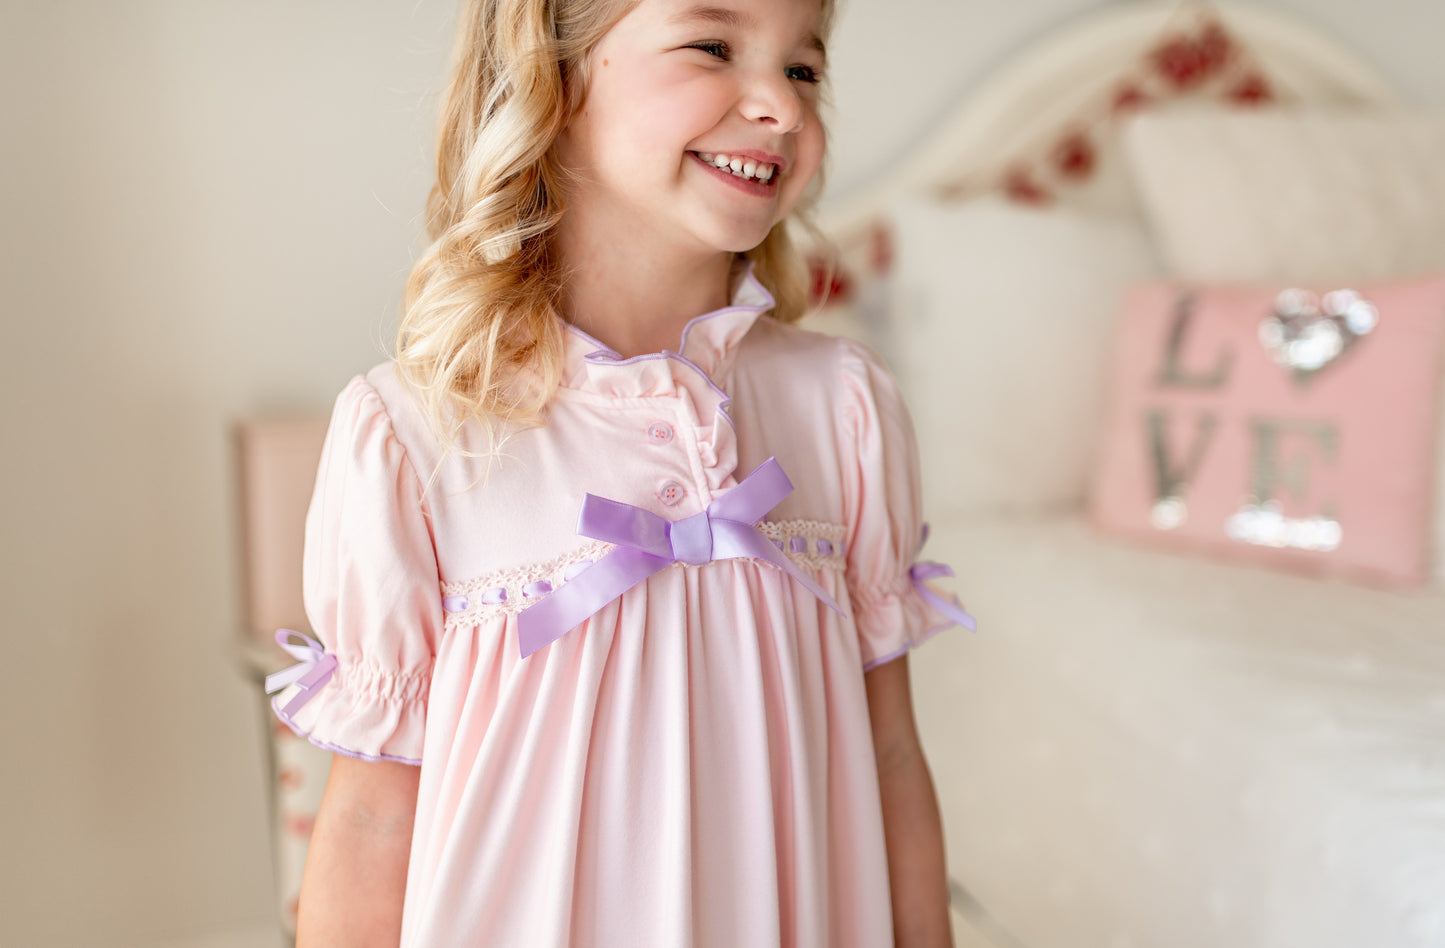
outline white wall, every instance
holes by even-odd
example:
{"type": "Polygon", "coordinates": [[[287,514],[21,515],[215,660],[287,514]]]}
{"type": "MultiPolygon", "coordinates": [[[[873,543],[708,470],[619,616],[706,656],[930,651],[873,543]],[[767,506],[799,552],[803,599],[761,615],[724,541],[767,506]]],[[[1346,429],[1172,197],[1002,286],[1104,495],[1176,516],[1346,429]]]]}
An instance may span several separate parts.
{"type": "MultiPolygon", "coordinates": [[[[6,510],[0,592],[8,664],[0,705],[10,743],[0,787],[0,912],[7,940],[26,945],[141,945],[205,929],[265,920],[271,911],[263,803],[260,699],[233,662],[238,596],[228,423],[245,413],[324,409],[347,377],[381,358],[418,230],[415,222],[427,185],[432,116],[455,0],[127,0],[0,1],[0,84],[8,91],[0,125],[0,280],[10,361],[1,377],[6,510]]],[[[1090,0],[932,0],[851,0],[834,41],[833,185],[843,192],[882,172],[982,75],[1058,22],[1104,4],[1090,0]]],[[[1445,109],[1445,63],[1435,54],[1445,9],[1433,0],[1278,0],[1272,4],[1347,40],[1418,105],[1445,109]]]]}
{"type": "Polygon", "coordinates": [[[0,164],[0,290],[11,361],[0,377],[3,388],[5,563],[0,586],[8,655],[0,705],[8,736],[0,826],[0,942],[37,946],[138,945],[271,914],[263,789],[261,703],[233,661],[238,596],[228,423],[247,412],[325,408],[349,375],[380,359],[408,262],[415,215],[425,192],[432,102],[453,4],[340,0],[49,0],[0,4],[0,86],[6,89],[0,164]]]}

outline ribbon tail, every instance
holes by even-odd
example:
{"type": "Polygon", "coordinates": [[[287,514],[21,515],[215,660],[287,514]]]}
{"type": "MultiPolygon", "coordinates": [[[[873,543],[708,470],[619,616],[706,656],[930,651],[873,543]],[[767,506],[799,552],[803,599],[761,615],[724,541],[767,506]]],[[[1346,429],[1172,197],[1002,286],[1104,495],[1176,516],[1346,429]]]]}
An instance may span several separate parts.
{"type": "Polygon", "coordinates": [[[752,526],[734,522],[714,520],[713,524],[718,548],[717,557],[752,557],[766,560],[777,566],[802,585],[829,608],[841,616],[845,615],[844,611],[828,592],[808,576],[794,563],[752,526]]]}
{"type": "Polygon", "coordinates": [[[954,623],[972,632],[977,632],[976,619],[964,609],[956,596],[946,600],[927,586],[925,580],[940,576],[954,576],[954,571],[946,565],[933,562],[916,563],[909,571],[914,587],[921,597],[934,609],[954,623]]]}
{"type": "Polygon", "coordinates": [[[671,560],[631,548],[618,547],[561,587],[518,614],[517,621],[521,658],[527,657],[564,635],[631,588],[671,564],[671,560]]]}
{"type": "Polygon", "coordinates": [[[278,706],[279,697],[271,703],[280,715],[289,719],[316,695],[332,678],[338,666],[337,657],[328,653],[318,641],[302,633],[287,629],[279,629],[274,637],[285,652],[300,660],[298,664],[269,675],[265,679],[265,692],[269,694],[280,691],[294,684],[300,689],[285,706],[278,706]],[[293,637],[301,639],[300,645],[293,641],[293,637]]]}
{"type": "Polygon", "coordinates": [[[282,709],[283,714],[289,719],[303,708],[332,678],[337,668],[337,660],[334,655],[326,654],[312,665],[296,683],[300,690],[282,709]]]}
{"type": "Polygon", "coordinates": [[[311,662],[307,660],[266,676],[264,684],[265,693],[272,694],[284,689],[299,680],[311,670],[311,662]]]}

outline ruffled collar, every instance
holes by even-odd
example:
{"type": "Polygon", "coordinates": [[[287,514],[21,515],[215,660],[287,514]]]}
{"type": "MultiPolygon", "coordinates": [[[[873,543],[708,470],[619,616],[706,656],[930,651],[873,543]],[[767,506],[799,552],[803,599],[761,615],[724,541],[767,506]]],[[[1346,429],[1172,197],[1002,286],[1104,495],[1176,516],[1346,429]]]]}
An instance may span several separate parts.
{"type": "Polygon", "coordinates": [[[688,388],[696,376],[716,390],[712,381],[758,318],[775,306],[775,299],[755,277],[751,261],[736,281],[729,305],[693,318],[684,327],[677,349],[626,358],[579,328],[566,322],[563,387],[614,396],[631,397],[673,393],[680,382],[688,388]]]}

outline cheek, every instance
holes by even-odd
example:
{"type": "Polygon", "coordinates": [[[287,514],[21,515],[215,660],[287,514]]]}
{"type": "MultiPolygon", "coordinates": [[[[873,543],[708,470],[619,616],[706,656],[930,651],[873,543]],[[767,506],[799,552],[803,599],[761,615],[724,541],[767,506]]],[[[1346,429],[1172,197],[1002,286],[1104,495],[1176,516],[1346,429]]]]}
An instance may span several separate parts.
{"type": "Polygon", "coordinates": [[[802,134],[804,141],[800,143],[801,147],[806,149],[812,157],[814,170],[820,167],[826,154],[827,140],[827,132],[816,112],[810,117],[809,126],[802,134]]]}
{"type": "Polygon", "coordinates": [[[796,154],[798,174],[794,176],[800,189],[804,189],[822,166],[826,148],[826,133],[816,115],[810,116],[807,127],[799,135],[796,154]]]}
{"type": "Polygon", "coordinates": [[[726,87],[721,84],[695,80],[663,87],[665,91],[655,96],[650,106],[650,122],[657,126],[658,132],[689,142],[714,128],[727,114],[732,101],[726,87]]]}
{"type": "Polygon", "coordinates": [[[655,82],[634,87],[622,87],[613,90],[615,95],[610,102],[608,120],[614,141],[621,139],[647,148],[649,152],[660,149],[675,153],[713,123],[707,117],[706,106],[697,96],[687,94],[687,90],[655,82]]]}

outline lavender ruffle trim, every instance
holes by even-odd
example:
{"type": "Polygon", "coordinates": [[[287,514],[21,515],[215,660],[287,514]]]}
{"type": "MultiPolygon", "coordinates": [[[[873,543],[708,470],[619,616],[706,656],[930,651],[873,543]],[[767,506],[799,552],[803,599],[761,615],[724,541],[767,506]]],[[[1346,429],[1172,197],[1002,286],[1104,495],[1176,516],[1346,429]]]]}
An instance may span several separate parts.
{"type": "Polygon", "coordinates": [[[901,657],[910,651],[924,644],[940,632],[957,623],[949,622],[944,622],[931,627],[918,637],[911,640],[900,648],[881,656],[875,658],[865,663],[862,669],[865,673],[871,670],[901,657]]]}
{"type": "Polygon", "coordinates": [[[414,758],[385,754],[370,754],[354,749],[335,744],[315,737],[313,732],[307,731],[283,711],[278,700],[273,699],[272,708],[277,717],[299,736],[321,749],[336,754],[356,759],[372,762],[387,761],[419,766],[422,762],[420,758],[414,758]]]}
{"type": "Polygon", "coordinates": [[[865,648],[874,642],[891,644],[899,641],[898,632],[904,633],[901,645],[865,661],[863,668],[865,672],[900,657],[949,627],[956,626],[975,631],[976,623],[973,616],[966,612],[955,596],[943,597],[926,585],[926,579],[953,575],[952,569],[937,563],[921,562],[915,564],[906,576],[895,583],[893,588],[881,594],[855,594],[856,613],[860,637],[865,648]]]}

